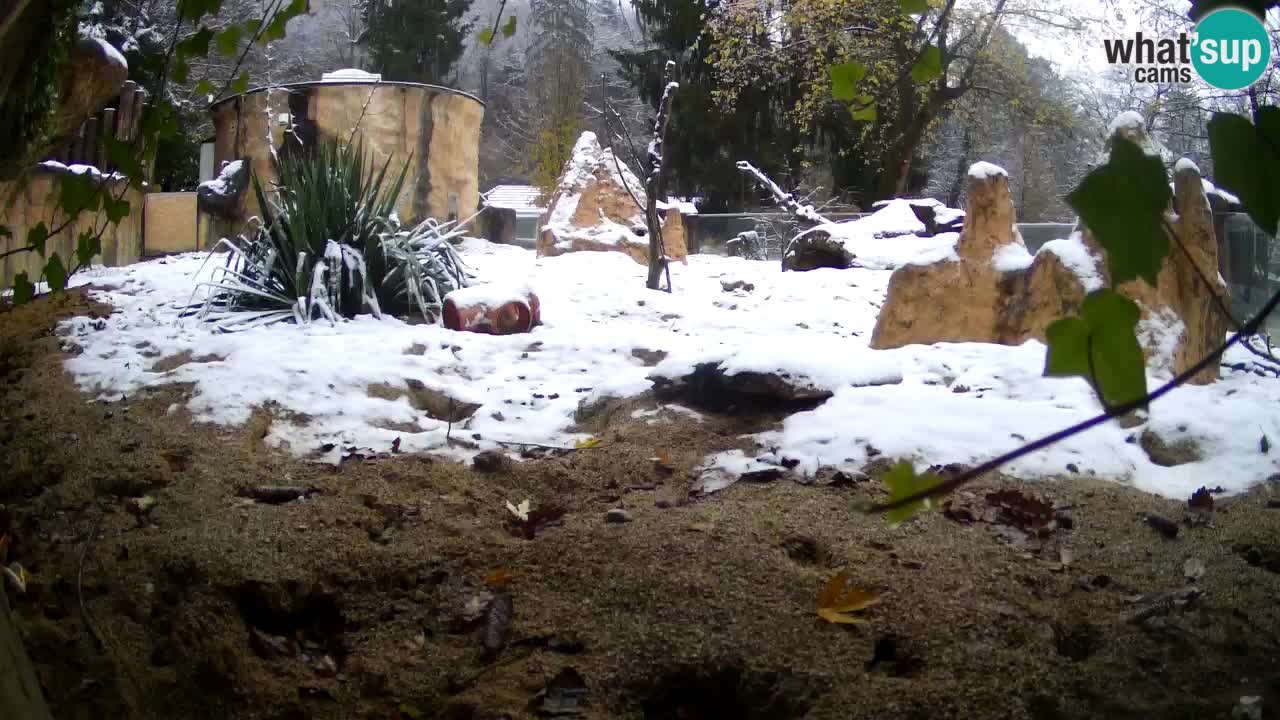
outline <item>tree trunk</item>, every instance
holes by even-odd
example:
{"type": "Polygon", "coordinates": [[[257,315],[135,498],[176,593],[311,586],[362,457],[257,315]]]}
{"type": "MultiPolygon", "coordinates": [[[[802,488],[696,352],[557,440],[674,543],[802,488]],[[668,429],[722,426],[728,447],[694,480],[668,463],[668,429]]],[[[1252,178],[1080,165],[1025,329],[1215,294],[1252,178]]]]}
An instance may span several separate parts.
{"type": "Polygon", "coordinates": [[[0,718],[11,718],[25,720],[51,720],[52,716],[44,699],[34,670],[22,644],[4,590],[0,588],[0,718]]]}
{"type": "MultiPolygon", "coordinates": [[[[649,260],[646,286],[650,289],[659,289],[661,274],[666,266],[665,252],[661,235],[661,225],[657,210],[657,203],[662,191],[665,139],[675,93],[679,87],[673,79],[675,68],[675,61],[667,61],[664,71],[664,89],[654,127],[654,137],[649,147],[648,156],[650,170],[646,182],[647,205],[646,210],[646,221],[649,233],[649,260]]],[[[669,271],[667,291],[671,291],[669,271]]]]}
{"type": "Polygon", "coordinates": [[[969,158],[972,151],[972,138],[970,128],[965,126],[963,132],[961,144],[961,151],[958,158],[954,179],[948,193],[946,204],[948,207],[959,208],[960,199],[964,189],[964,181],[967,175],[967,170],[969,163],[969,158]]]}

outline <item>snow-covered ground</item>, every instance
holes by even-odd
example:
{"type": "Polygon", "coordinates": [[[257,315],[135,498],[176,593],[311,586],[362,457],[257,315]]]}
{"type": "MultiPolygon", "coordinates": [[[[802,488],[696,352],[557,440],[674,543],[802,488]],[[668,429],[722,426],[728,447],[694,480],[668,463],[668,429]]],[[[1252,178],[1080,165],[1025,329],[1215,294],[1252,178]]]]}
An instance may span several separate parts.
{"type": "MultiPolygon", "coordinates": [[[[302,456],[332,442],[331,458],[345,445],[387,450],[397,437],[402,451],[433,451],[462,458],[475,451],[445,445],[447,425],[415,410],[404,396],[392,401],[368,389],[377,383],[404,388],[411,379],[481,406],[470,421],[454,425],[451,434],[490,449],[500,440],[566,446],[584,438],[568,431],[580,401],[638,394],[651,388],[650,373],[675,371],[712,357],[741,369],[784,368],[835,395],[815,410],[791,415],[780,428],[757,437],[761,451],[754,462],[736,452],[708,459],[708,466],[737,471],[786,458],[799,461],[796,472],[813,473],[820,465],[855,470],[877,451],[889,458],[911,458],[919,465],[978,462],[1095,414],[1099,408],[1084,380],[1043,378],[1044,347],[1035,341],[1016,347],[976,344],[943,344],[874,352],[867,347],[891,271],[862,269],[781,273],[777,262],[697,255],[671,267],[675,294],[645,290],[644,268],[620,253],[587,252],[537,259],[530,250],[467,239],[460,252],[480,281],[528,283],[541,297],[543,325],[530,334],[496,337],[364,317],[337,326],[284,324],[232,334],[214,334],[196,321],[178,322],[179,309],[187,303],[204,254],[189,254],[91,274],[101,296],[118,310],[104,323],[86,318],[69,319],[60,329],[67,345],[82,349],[65,364],[82,388],[106,400],[164,383],[192,383],[188,409],[198,421],[243,424],[254,407],[270,403],[306,419],[275,421],[267,440],[302,456]],[[153,370],[157,361],[186,352],[194,359],[167,372],[153,370]],[[646,367],[633,350],[664,351],[667,357],[657,368],[646,367]],[[724,290],[738,280],[754,289],[724,290]],[[900,378],[897,384],[866,385],[900,378]]],[[[1280,470],[1280,451],[1267,455],[1258,448],[1262,434],[1280,444],[1280,382],[1226,370],[1220,383],[1179,389],[1153,405],[1148,426],[1168,440],[1194,439],[1205,459],[1177,467],[1156,467],[1130,437],[1139,432],[1108,423],[1008,467],[1024,478],[1094,473],[1169,496],[1184,497],[1202,485],[1240,491],[1280,470]]],[[[887,238],[882,256],[893,265],[908,261],[923,243],[887,238]]]]}

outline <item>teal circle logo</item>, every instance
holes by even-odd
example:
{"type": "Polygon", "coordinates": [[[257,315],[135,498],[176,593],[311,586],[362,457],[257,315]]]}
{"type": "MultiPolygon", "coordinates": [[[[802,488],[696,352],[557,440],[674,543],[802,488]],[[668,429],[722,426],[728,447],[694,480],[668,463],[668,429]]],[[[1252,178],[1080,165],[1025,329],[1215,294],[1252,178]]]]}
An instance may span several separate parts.
{"type": "Polygon", "coordinates": [[[1250,12],[1236,8],[1223,8],[1206,15],[1197,25],[1193,43],[1192,62],[1201,78],[1210,85],[1223,90],[1237,90],[1245,88],[1259,80],[1269,66],[1272,47],[1268,33],[1261,20],[1250,12]]]}

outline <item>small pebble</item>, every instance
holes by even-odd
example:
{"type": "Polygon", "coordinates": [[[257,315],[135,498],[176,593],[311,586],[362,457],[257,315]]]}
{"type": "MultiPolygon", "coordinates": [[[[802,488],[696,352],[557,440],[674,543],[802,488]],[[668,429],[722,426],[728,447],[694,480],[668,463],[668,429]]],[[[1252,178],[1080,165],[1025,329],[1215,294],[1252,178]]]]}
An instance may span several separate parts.
{"type": "Polygon", "coordinates": [[[608,510],[605,516],[605,522],[617,524],[625,523],[631,521],[631,516],[626,510],[619,508],[608,510]]]}

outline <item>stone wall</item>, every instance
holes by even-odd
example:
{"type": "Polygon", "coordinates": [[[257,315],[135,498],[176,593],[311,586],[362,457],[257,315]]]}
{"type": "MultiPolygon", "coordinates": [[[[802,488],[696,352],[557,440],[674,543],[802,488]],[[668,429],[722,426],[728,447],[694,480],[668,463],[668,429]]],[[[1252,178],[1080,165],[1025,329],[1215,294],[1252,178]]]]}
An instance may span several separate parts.
{"type": "MultiPolygon", "coordinates": [[[[63,171],[38,168],[13,181],[0,183],[0,224],[8,228],[12,237],[0,237],[0,253],[25,245],[28,231],[43,221],[50,231],[65,219],[58,210],[58,177],[63,171]]],[[[108,188],[114,197],[123,192],[122,198],[130,204],[131,212],[116,226],[108,228],[101,238],[101,253],[92,262],[112,266],[127,265],[141,258],[143,250],[143,212],[145,197],[141,191],[126,186],[126,180],[108,182],[108,188]]],[[[0,287],[11,288],[15,276],[24,270],[32,281],[41,275],[47,256],[57,252],[69,269],[74,266],[76,245],[80,233],[106,224],[105,216],[83,214],[47,241],[45,257],[33,252],[16,253],[0,261],[0,287]]]]}
{"type": "Polygon", "coordinates": [[[196,192],[177,192],[173,193],[150,193],[146,198],[145,233],[144,254],[152,256],[193,251],[207,247],[207,232],[201,232],[200,220],[197,215],[196,192]]]}
{"type": "MultiPolygon", "coordinates": [[[[452,215],[465,219],[477,211],[479,200],[478,166],[479,136],[485,106],[473,96],[445,88],[407,83],[310,83],[258,90],[224,100],[212,108],[215,128],[215,165],[246,157],[266,188],[276,178],[272,164],[272,151],[287,152],[287,145],[311,145],[327,141],[360,143],[377,168],[390,159],[388,175],[393,176],[408,162],[405,184],[396,208],[402,219],[409,222],[430,216],[444,221],[452,215]]],[[[243,218],[258,214],[257,202],[251,189],[245,194],[243,218]]]]}

